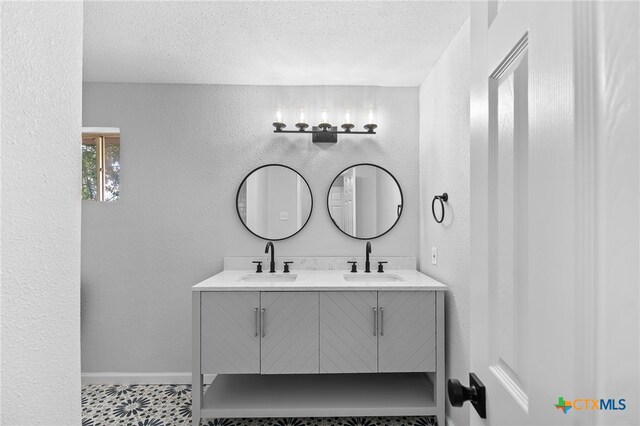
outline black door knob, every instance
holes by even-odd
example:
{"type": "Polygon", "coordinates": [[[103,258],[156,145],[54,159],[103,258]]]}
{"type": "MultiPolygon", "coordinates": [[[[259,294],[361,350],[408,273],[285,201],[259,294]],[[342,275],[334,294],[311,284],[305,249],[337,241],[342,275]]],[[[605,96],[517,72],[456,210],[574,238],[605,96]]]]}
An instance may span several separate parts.
{"type": "Polygon", "coordinates": [[[457,407],[462,407],[465,401],[469,401],[473,402],[477,401],[477,391],[475,387],[471,386],[467,387],[461,384],[459,380],[455,379],[448,379],[448,394],[451,405],[457,407]]]}
{"type": "Polygon", "coordinates": [[[470,373],[469,376],[470,386],[468,387],[461,384],[459,380],[455,379],[449,379],[447,386],[449,401],[453,407],[462,407],[465,401],[470,401],[480,416],[482,418],[486,418],[486,405],[485,388],[483,384],[474,373],[470,373]]]}

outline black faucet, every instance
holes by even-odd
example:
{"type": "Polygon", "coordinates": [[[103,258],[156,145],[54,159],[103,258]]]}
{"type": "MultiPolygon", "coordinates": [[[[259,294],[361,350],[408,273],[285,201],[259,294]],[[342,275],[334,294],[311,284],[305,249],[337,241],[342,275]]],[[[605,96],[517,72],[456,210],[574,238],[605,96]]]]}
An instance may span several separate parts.
{"type": "Polygon", "coordinates": [[[365,269],[364,273],[369,273],[371,272],[370,265],[370,261],[369,256],[371,252],[371,243],[368,241],[366,244],[366,252],[365,269]]]}
{"type": "Polygon", "coordinates": [[[269,272],[271,273],[275,273],[276,272],[275,267],[275,261],[274,259],[275,255],[275,251],[273,242],[268,242],[265,248],[265,253],[269,253],[269,249],[271,249],[270,268],[269,272]]]}

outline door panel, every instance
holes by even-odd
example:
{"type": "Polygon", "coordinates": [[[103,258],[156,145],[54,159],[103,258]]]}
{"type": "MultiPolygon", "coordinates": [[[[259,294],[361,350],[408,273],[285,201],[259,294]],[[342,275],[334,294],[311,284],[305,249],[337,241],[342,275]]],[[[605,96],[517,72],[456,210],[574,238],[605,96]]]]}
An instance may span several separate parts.
{"type": "Polygon", "coordinates": [[[527,379],[527,334],[525,326],[528,320],[527,305],[528,284],[527,265],[528,218],[527,205],[528,177],[527,162],[528,140],[528,34],[525,34],[511,50],[509,54],[490,76],[489,80],[490,160],[493,170],[491,188],[494,202],[490,205],[491,229],[495,236],[490,254],[495,260],[495,268],[491,279],[490,304],[495,307],[489,311],[490,326],[493,331],[489,341],[491,369],[520,406],[526,410],[528,406],[528,397],[525,387],[527,379]]]}
{"type": "Polygon", "coordinates": [[[378,293],[378,309],[379,313],[378,324],[378,368],[379,372],[426,372],[435,371],[436,365],[436,320],[435,292],[397,292],[385,291],[378,293]]]}
{"type": "Polygon", "coordinates": [[[344,226],[343,231],[349,235],[354,235],[355,233],[357,223],[356,222],[356,186],[355,169],[353,168],[343,174],[343,179],[344,197],[343,195],[344,205],[343,218],[344,226]]]}
{"type": "Polygon", "coordinates": [[[261,352],[261,374],[306,374],[319,372],[319,296],[317,292],[262,292],[261,297],[261,306],[263,310],[261,352]]]}
{"type": "Polygon", "coordinates": [[[573,6],[579,2],[506,2],[490,14],[488,2],[473,2],[471,26],[471,278],[471,368],[486,385],[487,419],[482,421],[472,409],[470,423],[490,425],[566,424],[575,420],[553,407],[559,396],[573,395],[576,326],[575,303],[576,298],[574,230],[575,220],[574,98],[573,6]]]}
{"type": "Polygon", "coordinates": [[[369,292],[360,291],[356,292],[320,292],[320,373],[370,373],[377,372],[377,339],[374,327],[374,309],[377,305],[377,292],[369,292]]]}
{"type": "Polygon", "coordinates": [[[345,229],[344,218],[344,209],[345,211],[344,202],[344,187],[334,187],[332,186],[330,190],[329,197],[329,206],[330,214],[333,220],[341,229],[345,229]]]}
{"type": "Polygon", "coordinates": [[[260,339],[257,333],[256,312],[259,308],[259,292],[201,292],[201,360],[202,372],[219,374],[226,373],[247,374],[260,372],[260,339]]]}

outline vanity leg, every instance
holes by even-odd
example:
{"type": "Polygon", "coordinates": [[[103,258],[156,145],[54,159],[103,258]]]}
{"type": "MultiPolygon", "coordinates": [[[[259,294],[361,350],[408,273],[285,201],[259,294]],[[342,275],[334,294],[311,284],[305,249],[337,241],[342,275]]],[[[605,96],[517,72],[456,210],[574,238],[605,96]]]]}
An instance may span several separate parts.
{"type": "Polygon", "coordinates": [[[436,362],[436,397],[438,425],[443,426],[446,424],[445,415],[446,402],[445,395],[445,291],[438,291],[436,294],[436,326],[437,340],[436,345],[437,349],[436,362]]]}
{"type": "Polygon", "coordinates": [[[200,426],[202,400],[203,394],[203,376],[201,373],[201,355],[200,326],[201,316],[200,312],[201,308],[201,292],[192,292],[192,313],[193,317],[192,334],[192,361],[193,359],[192,372],[192,426],[200,426]]]}
{"type": "Polygon", "coordinates": [[[194,382],[192,386],[192,426],[200,426],[201,415],[201,411],[202,389],[203,389],[202,380],[203,376],[200,374],[198,374],[198,379],[194,378],[194,382]]]}

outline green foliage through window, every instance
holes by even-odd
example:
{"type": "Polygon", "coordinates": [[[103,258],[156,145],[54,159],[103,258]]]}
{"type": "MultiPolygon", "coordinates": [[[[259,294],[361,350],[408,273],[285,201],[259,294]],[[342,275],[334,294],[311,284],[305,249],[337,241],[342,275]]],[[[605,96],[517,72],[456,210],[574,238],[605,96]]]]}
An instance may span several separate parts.
{"type": "Polygon", "coordinates": [[[119,135],[113,134],[104,135],[94,134],[83,134],[82,143],[82,200],[113,201],[119,199],[120,179],[120,139],[119,135]]]}

